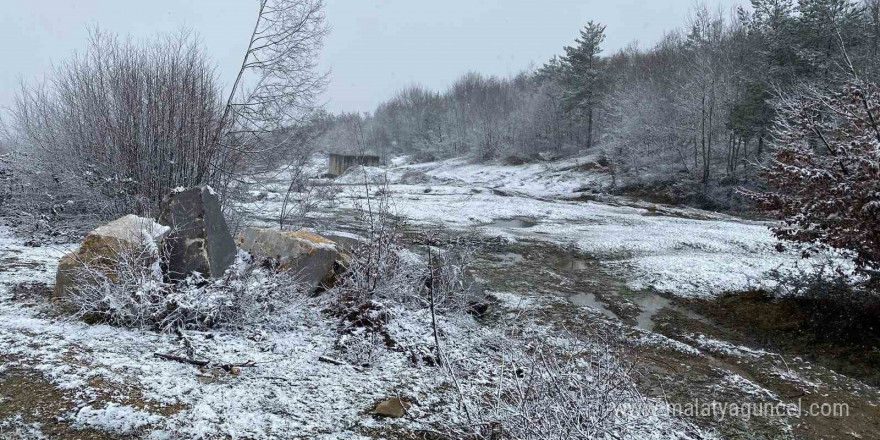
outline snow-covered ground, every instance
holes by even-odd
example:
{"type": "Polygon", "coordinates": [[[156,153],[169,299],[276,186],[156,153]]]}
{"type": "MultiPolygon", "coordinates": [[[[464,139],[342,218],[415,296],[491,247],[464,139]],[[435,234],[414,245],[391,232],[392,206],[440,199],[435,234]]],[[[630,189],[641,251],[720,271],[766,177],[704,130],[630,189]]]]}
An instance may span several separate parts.
{"type": "MultiPolygon", "coordinates": [[[[387,178],[396,212],[416,224],[437,224],[460,229],[479,227],[487,234],[516,239],[538,240],[574,246],[590,256],[599,258],[635,290],[651,289],[683,297],[706,297],[758,287],[773,287],[776,282],[768,275],[773,269],[783,273],[815,264],[818,260],[803,260],[797,251],[780,252],[776,250],[777,241],[770,232],[771,223],[744,220],[721,214],[689,208],[671,207],[613,197],[594,197],[604,201],[572,201],[577,195],[601,193],[610,184],[611,178],[589,156],[557,162],[508,166],[489,164],[473,164],[461,159],[379,168],[353,169],[336,181],[345,184],[348,204],[364,195],[364,181],[380,182],[387,178]]],[[[280,209],[276,202],[260,206],[267,218],[280,209]]]]}
{"type": "MultiPolygon", "coordinates": [[[[67,409],[61,416],[72,426],[148,438],[367,438],[372,429],[394,427],[417,430],[464,420],[455,389],[460,385],[466,394],[479,397],[495,384],[498,365],[489,361],[510,329],[480,325],[468,315],[440,318],[448,359],[468,372],[457,386],[438,368],[412,362],[411,354],[423,352],[433,344],[428,311],[393,309],[389,331],[402,350],[379,350],[369,368],[318,361],[321,356],[338,357],[338,322],[319,312],[327,306],[320,297],[301,305],[295,316],[299,324],[286,332],[240,331],[190,332],[199,355],[219,363],[254,362],[237,374],[158,359],[153,355],[182,349],[177,336],[78,322],[58,315],[44,299],[12,298],[19,283],[52,283],[58,259],[71,247],[27,247],[6,229],[0,229],[0,354],[3,360],[0,374],[26,369],[35,371],[63,393],[67,409]],[[402,420],[377,419],[369,412],[378,401],[398,395],[416,403],[402,420]]],[[[601,193],[609,178],[590,164],[591,157],[562,162],[519,166],[475,165],[459,160],[356,170],[336,180],[345,187],[338,207],[317,213],[318,217],[341,214],[364,196],[363,176],[375,182],[387,176],[396,212],[417,224],[437,224],[457,229],[476,228],[484,234],[503,236],[511,240],[538,240],[575,248],[598,259],[636,289],[651,288],[681,296],[706,296],[773,283],[766,271],[803,264],[798,254],[778,253],[766,223],[745,221],[714,213],[608,198],[603,202],[572,200],[572,194],[601,193]]],[[[817,388],[816,378],[801,378],[787,365],[773,365],[779,355],[697,335],[684,342],[597,316],[590,317],[631,336],[629,343],[647,350],[671,351],[670,362],[696,358],[717,366],[715,355],[768,363],[778,377],[817,388]]],[[[492,293],[514,321],[538,338],[563,348],[572,342],[548,327],[526,320],[525,313],[542,313],[565,298],[528,297],[509,292],[492,293]]],[[[657,414],[630,421],[637,438],[714,438],[714,434],[668,414],[657,414]]],[[[277,215],[286,183],[277,177],[254,191],[261,199],[251,204],[264,224],[277,215]]],[[[755,395],[772,400],[778,397],[743,376],[724,370],[721,389],[736,393],[753,390],[755,395]]],[[[0,422],[38,439],[40,427],[28,421],[40,415],[22,413],[0,422]]],[[[648,405],[664,405],[663,399],[645,398],[648,405]]],[[[315,162],[312,172],[319,173],[323,164],[315,162]]]]}
{"type": "MultiPolygon", "coordinates": [[[[194,438],[294,438],[361,439],[372,428],[395,426],[416,430],[463,421],[449,377],[436,367],[411,362],[412,352],[424,352],[432,343],[428,311],[393,309],[389,333],[403,349],[387,350],[382,343],[370,367],[320,362],[320,356],[335,356],[338,342],[337,321],[319,312],[326,305],[321,298],[300,306],[296,326],[286,332],[244,331],[189,332],[199,358],[211,359],[215,364],[254,362],[237,374],[159,359],[153,354],[179,352],[182,346],[177,336],[80,322],[55,313],[44,297],[14,298],[14,288],[21,283],[44,283],[51,286],[59,257],[68,249],[27,247],[7,229],[0,228],[0,247],[6,260],[0,270],[0,374],[21,370],[35,371],[63,393],[67,410],[60,416],[75,428],[92,428],[118,435],[155,439],[194,438]],[[370,412],[374,404],[391,396],[401,396],[414,403],[403,420],[376,419],[370,412]]],[[[466,394],[476,397],[491,387],[497,366],[486,359],[487,347],[495,351],[505,332],[479,325],[468,314],[440,319],[441,330],[447,342],[446,357],[469,373],[459,381],[466,394]]],[[[630,421],[642,438],[688,438],[699,429],[670,415],[630,421]]],[[[0,420],[0,427],[11,426],[31,438],[41,438],[40,423],[25,422],[42,414],[18,414],[8,420],[0,420]]],[[[572,343],[539,326],[530,326],[528,332],[545,332],[542,337],[559,344],[572,343]]]]}
{"type": "Polygon", "coordinates": [[[215,371],[201,371],[193,366],[156,359],[153,354],[171,352],[181,347],[174,337],[101,325],[91,325],[45,315],[43,307],[29,307],[11,299],[11,288],[20,282],[40,282],[50,284],[61,253],[58,249],[26,247],[6,230],[0,230],[0,249],[16,260],[17,266],[0,273],[0,353],[15,360],[2,365],[4,371],[21,367],[33,368],[70,396],[71,411],[68,415],[76,426],[97,428],[120,434],[133,433],[147,426],[151,438],[213,438],[220,436],[255,438],[360,438],[351,427],[363,419],[371,404],[393,392],[417,395],[424,389],[436,388],[434,375],[426,375],[407,367],[403,356],[389,356],[379,368],[355,372],[351,366],[340,366],[319,362],[318,357],[331,351],[334,343],[332,324],[322,319],[317,311],[302,310],[302,325],[295,330],[281,334],[240,333],[195,334],[201,355],[222,362],[235,363],[253,361],[258,364],[237,376],[215,371]],[[136,389],[142,397],[135,403],[124,393],[117,393],[114,400],[89,403],[109,388],[136,389]],[[163,407],[184,406],[171,415],[163,415],[163,407]],[[102,384],[95,387],[94,379],[100,379],[102,384]]]}

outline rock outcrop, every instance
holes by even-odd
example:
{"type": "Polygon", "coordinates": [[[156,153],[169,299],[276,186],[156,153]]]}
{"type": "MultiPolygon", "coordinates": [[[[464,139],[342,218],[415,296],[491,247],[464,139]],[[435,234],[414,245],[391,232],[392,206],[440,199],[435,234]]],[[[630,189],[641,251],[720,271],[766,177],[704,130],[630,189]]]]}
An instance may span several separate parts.
{"type": "Polygon", "coordinates": [[[60,260],[56,276],[56,284],[52,298],[60,298],[65,296],[79,284],[92,281],[84,278],[84,269],[99,272],[111,279],[121,259],[125,259],[127,263],[143,264],[146,268],[159,262],[159,251],[170,229],[148,218],[128,215],[96,228],[87,235],[79,249],[75,252],[67,254],[60,260]]]}
{"type": "Polygon", "coordinates": [[[164,199],[158,220],[162,224],[169,226],[171,230],[168,237],[169,254],[167,272],[170,279],[179,280],[195,272],[207,277],[220,277],[235,259],[236,247],[222,213],[219,199],[209,185],[182,190],[176,190],[164,199]]]}
{"type": "Polygon", "coordinates": [[[238,237],[238,244],[241,249],[249,252],[257,258],[273,258],[282,270],[288,270],[296,273],[299,279],[313,290],[319,287],[326,288],[333,284],[340,271],[347,265],[350,258],[347,254],[341,251],[335,242],[321,236],[304,231],[295,232],[252,228],[244,231],[238,237]]]}

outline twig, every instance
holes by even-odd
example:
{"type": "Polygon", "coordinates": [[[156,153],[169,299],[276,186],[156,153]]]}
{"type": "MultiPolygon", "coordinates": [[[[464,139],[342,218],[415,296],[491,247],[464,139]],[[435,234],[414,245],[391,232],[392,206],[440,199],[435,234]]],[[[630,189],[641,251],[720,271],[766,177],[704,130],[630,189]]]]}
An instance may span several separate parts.
{"type": "Polygon", "coordinates": [[[173,361],[197,366],[202,367],[208,366],[211,362],[206,360],[202,360],[190,359],[186,358],[169,354],[158,353],[154,353],[154,357],[160,358],[160,359],[173,361]]]}
{"type": "Polygon", "coordinates": [[[348,365],[348,363],[343,361],[328,357],[324,356],[319,356],[318,359],[321,362],[330,363],[330,364],[342,366],[343,365],[348,365]]]}

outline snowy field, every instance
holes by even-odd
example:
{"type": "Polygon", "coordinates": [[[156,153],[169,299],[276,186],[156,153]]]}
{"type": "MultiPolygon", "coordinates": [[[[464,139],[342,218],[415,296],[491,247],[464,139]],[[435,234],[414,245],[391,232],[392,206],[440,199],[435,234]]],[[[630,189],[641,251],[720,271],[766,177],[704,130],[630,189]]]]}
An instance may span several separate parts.
{"type": "MultiPolygon", "coordinates": [[[[182,344],[176,336],[101,325],[90,325],[55,314],[43,297],[15,298],[14,287],[20,283],[52,283],[57,261],[66,249],[26,247],[6,229],[0,229],[0,245],[7,260],[0,275],[0,352],[3,356],[0,375],[26,369],[35,371],[63,393],[67,410],[60,416],[76,429],[92,428],[109,433],[150,439],[273,438],[364,439],[372,429],[404,428],[412,431],[463,422],[450,379],[435,367],[412,363],[411,354],[429,351],[432,343],[428,312],[392,308],[389,332],[401,349],[377,351],[368,367],[322,362],[318,358],[338,356],[337,321],[322,314],[322,299],[295,305],[297,325],[285,332],[243,331],[189,332],[198,356],[219,364],[252,362],[237,374],[158,359],[153,354],[179,352],[182,344]],[[377,419],[370,412],[376,402],[397,395],[415,403],[403,419],[377,419]]],[[[480,326],[468,315],[440,317],[441,332],[450,343],[445,349],[447,358],[465,372],[460,384],[466,395],[476,397],[490,389],[499,368],[486,354],[506,339],[504,329],[480,326]]],[[[712,438],[689,423],[665,415],[629,421],[640,438],[712,438]]],[[[15,423],[41,414],[19,414],[11,420],[0,420],[0,428],[26,438],[44,438],[40,423],[15,423]]],[[[540,326],[529,326],[528,333],[561,346],[573,343],[540,326]]],[[[511,355],[522,356],[515,344],[511,343],[511,355]]]]}
{"type": "MultiPolygon", "coordinates": [[[[768,230],[772,223],[742,220],[726,215],[689,208],[678,208],[614,197],[603,197],[601,202],[571,200],[578,195],[602,193],[612,181],[599,167],[586,167],[589,171],[579,171],[577,167],[592,163],[595,158],[589,156],[564,161],[513,166],[471,164],[461,159],[421,164],[351,170],[336,181],[346,185],[347,207],[351,208],[351,201],[364,196],[364,180],[372,181],[374,193],[378,183],[387,178],[396,212],[417,224],[436,224],[459,229],[478,228],[487,234],[509,238],[545,241],[565,246],[573,246],[590,256],[600,259],[635,290],[650,289],[682,297],[711,297],[727,292],[774,286],[775,282],[768,274],[772,269],[783,273],[813,266],[819,260],[804,260],[799,253],[792,251],[781,253],[776,250],[777,241],[768,230]]],[[[271,218],[280,208],[276,197],[255,207],[271,218]]],[[[319,161],[314,166],[317,171],[322,166],[319,161]]]]}
{"type": "MultiPolygon", "coordinates": [[[[4,356],[0,374],[11,374],[20,369],[35,370],[63,394],[65,409],[61,417],[74,428],[93,428],[119,435],[153,439],[192,438],[284,438],[367,439],[387,429],[428,430],[465,420],[456,388],[475,403],[498,382],[498,357],[506,362],[522,355],[527,346],[508,339],[513,324],[530,336],[564,350],[578,342],[525,316],[567,301],[563,298],[523,297],[507,292],[494,292],[506,314],[495,326],[479,325],[470,315],[440,316],[441,330],[449,362],[463,372],[457,385],[439,368],[412,361],[412,354],[429,352],[433,342],[428,311],[392,306],[389,333],[401,349],[372,352],[369,367],[321,362],[322,356],[340,360],[338,322],[321,312],[326,305],[321,297],[293,305],[297,324],[287,331],[221,331],[188,333],[199,356],[218,363],[251,363],[237,374],[158,359],[154,353],[179,353],[183,345],[177,336],[78,322],[57,314],[43,297],[18,297],[14,287],[22,283],[52,283],[58,259],[71,248],[27,247],[6,229],[0,229],[0,248],[4,249],[0,278],[0,351],[4,356]],[[379,419],[370,412],[377,402],[397,395],[415,404],[403,419],[379,419]],[[509,347],[499,356],[498,346],[509,347]]],[[[470,229],[511,240],[537,240],[572,247],[601,261],[636,289],[651,288],[681,296],[708,296],[770,283],[767,270],[792,267],[801,262],[798,255],[778,253],[765,223],[743,221],[724,215],[609,198],[605,202],[573,201],[572,193],[600,192],[609,181],[601,172],[576,170],[589,157],[560,163],[517,166],[474,165],[458,161],[357,170],[337,180],[344,188],[338,207],[316,213],[317,219],[344,213],[364,196],[364,175],[374,182],[388,178],[395,211],[415,224],[470,229]]],[[[758,358],[775,369],[778,356],[698,336],[687,343],[605,319],[635,346],[670,353],[674,363],[681,357],[716,363],[712,355],[758,358]]],[[[621,420],[634,438],[714,438],[716,434],[664,413],[621,420]]],[[[277,177],[254,191],[262,200],[251,205],[265,225],[277,214],[286,185],[277,177]]],[[[780,398],[755,383],[730,371],[721,371],[719,390],[780,398]]],[[[38,414],[18,414],[16,419],[0,421],[0,428],[17,430],[25,438],[40,438],[41,425],[16,423],[38,414]]],[[[640,405],[662,406],[664,401],[635,394],[640,405]]],[[[787,366],[778,375],[794,377],[787,366]]],[[[318,161],[312,170],[317,176],[323,165],[318,161]]],[[[814,384],[815,379],[798,379],[798,383],[814,384]]]]}

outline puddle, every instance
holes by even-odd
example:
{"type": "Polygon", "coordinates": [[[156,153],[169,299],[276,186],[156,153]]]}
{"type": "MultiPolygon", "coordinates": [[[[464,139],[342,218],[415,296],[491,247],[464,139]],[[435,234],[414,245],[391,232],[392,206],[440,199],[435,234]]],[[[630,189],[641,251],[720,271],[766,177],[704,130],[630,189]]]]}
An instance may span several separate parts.
{"type": "MultiPolygon", "coordinates": [[[[661,310],[666,309],[676,312],[690,319],[706,323],[709,323],[706,318],[692,311],[674,304],[669,299],[655,294],[645,293],[640,293],[625,297],[630,301],[640,307],[641,311],[635,319],[636,323],[636,327],[648,331],[653,331],[655,326],[654,318],[661,310]]],[[[610,310],[591,293],[579,293],[568,298],[570,302],[577,306],[584,307],[590,307],[597,310],[607,317],[614,319],[620,319],[617,315],[610,310]]]]}
{"type": "Polygon", "coordinates": [[[638,293],[627,298],[639,306],[642,311],[636,318],[638,328],[649,331],[653,331],[654,327],[654,317],[663,309],[669,309],[685,316],[691,319],[703,322],[707,322],[706,318],[690,310],[673,304],[669,299],[655,294],[645,293],[638,293]]]}
{"type": "Polygon", "coordinates": [[[530,228],[536,226],[538,223],[535,221],[523,218],[515,218],[511,219],[498,219],[491,222],[483,226],[491,227],[504,228],[530,228]]]}
{"type": "Polygon", "coordinates": [[[593,265],[587,260],[571,258],[572,259],[564,259],[553,265],[556,270],[570,271],[575,271],[573,272],[584,271],[590,269],[593,265]]]}
{"type": "Polygon", "coordinates": [[[574,304],[581,307],[590,307],[596,309],[608,317],[614,319],[618,319],[617,315],[607,309],[605,305],[598,301],[595,295],[590,293],[580,293],[569,297],[569,300],[574,304]]]}
{"type": "Polygon", "coordinates": [[[658,295],[650,294],[637,294],[628,298],[639,306],[641,310],[640,314],[636,317],[637,327],[645,330],[652,331],[654,327],[653,317],[657,315],[661,309],[672,306],[670,300],[658,295]]]}

